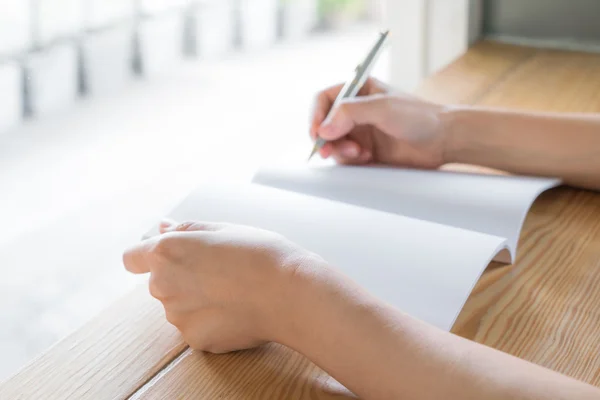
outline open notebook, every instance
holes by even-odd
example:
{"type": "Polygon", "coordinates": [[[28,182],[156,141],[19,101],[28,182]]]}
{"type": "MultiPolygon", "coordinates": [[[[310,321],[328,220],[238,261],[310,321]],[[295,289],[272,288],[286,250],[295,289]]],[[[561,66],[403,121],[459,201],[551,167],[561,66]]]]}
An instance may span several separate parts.
{"type": "Polygon", "coordinates": [[[309,167],[303,166],[260,170],[251,183],[244,185],[202,185],[170,213],[170,217],[180,222],[194,220],[237,223],[275,231],[319,254],[377,296],[413,316],[446,330],[450,329],[479,277],[492,259],[510,262],[516,255],[518,238],[524,217],[535,198],[543,191],[558,184],[558,180],[537,178],[481,175],[438,171],[427,171],[364,167],[309,167]]]}

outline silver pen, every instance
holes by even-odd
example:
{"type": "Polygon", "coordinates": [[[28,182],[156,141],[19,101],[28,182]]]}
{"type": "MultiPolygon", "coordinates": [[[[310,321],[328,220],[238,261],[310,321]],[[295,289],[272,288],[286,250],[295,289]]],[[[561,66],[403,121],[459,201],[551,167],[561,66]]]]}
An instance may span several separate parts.
{"type": "MultiPolygon", "coordinates": [[[[331,109],[333,110],[343,99],[355,97],[366,82],[373,67],[380,54],[389,35],[389,31],[381,32],[377,41],[373,47],[369,52],[363,62],[355,69],[355,73],[353,78],[345,84],[335,101],[331,109]]],[[[320,137],[318,137],[311,153],[308,159],[308,161],[328,142],[320,137]]]]}

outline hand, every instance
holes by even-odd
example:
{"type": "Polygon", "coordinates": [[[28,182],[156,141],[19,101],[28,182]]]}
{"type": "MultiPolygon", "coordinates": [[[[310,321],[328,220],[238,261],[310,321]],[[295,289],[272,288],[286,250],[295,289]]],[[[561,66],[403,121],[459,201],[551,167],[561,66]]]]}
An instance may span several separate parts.
{"type": "Polygon", "coordinates": [[[359,97],[344,101],[327,116],[342,86],[335,86],[320,93],[317,98],[310,132],[314,141],[319,136],[329,141],[321,150],[321,156],[325,158],[332,156],[341,164],[359,164],[376,163],[423,168],[436,168],[445,163],[446,134],[442,121],[444,107],[404,94],[393,94],[388,87],[374,79],[369,79],[359,93],[359,97]]]}
{"type": "Polygon", "coordinates": [[[300,303],[301,295],[294,292],[294,283],[298,274],[304,276],[313,268],[323,263],[319,257],[295,245],[279,235],[254,228],[223,224],[189,223],[178,225],[165,221],[161,226],[161,235],[143,242],[125,253],[124,263],[128,271],[138,274],[151,272],[149,286],[151,295],[163,303],[168,321],[174,325],[182,332],[184,339],[192,348],[216,353],[220,353],[254,347],[269,341],[281,341],[287,321],[293,321],[294,300],[300,303]]]}

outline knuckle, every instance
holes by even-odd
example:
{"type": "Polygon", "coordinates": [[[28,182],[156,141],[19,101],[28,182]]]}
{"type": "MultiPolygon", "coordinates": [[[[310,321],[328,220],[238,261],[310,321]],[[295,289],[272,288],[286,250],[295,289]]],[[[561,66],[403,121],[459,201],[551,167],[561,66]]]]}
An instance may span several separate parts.
{"type": "Polygon", "coordinates": [[[194,350],[201,351],[213,354],[223,354],[227,352],[225,348],[219,345],[215,341],[203,339],[205,340],[197,340],[193,343],[188,343],[194,350]]]}
{"type": "Polygon", "coordinates": [[[184,329],[184,325],[183,323],[184,321],[181,315],[181,314],[175,312],[169,311],[167,308],[165,311],[165,316],[168,322],[176,327],[180,329],[184,329]]]}
{"type": "Polygon", "coordinates": [[[149,281],[149,289],[150,295],[160,301],[165,301],[168,297],[165,289],[160,279],[154,274],[152,274],[149,281]]]}
{"type": "Polygon", "coordinates": [[[191,337],[186,333],[188,332],[183,332],[183,337],[187,344],[193,349],[199,351],[203,351],[210,352],[210,350],[213,346],[212,341],[208,340],[208,338],[195,336],[191,337]]]}
{"type": "Polygon", "coordinates": [[[197,222],[193,221],[186,221],[177,225],[176,230],[177,231],[186,231],[194,228],[197,224],[197,222]]]}
{"type": "Polygon", "coordinates": [[[342,102],[338,105],[337,110],[333,110],[341,114],[348,114],[352,106],[352,102],[347,100],[342,102]]]}
{"type": "Polygon", "coordinates": [[[200,323],[197,321],[190,326],[181,329],[182,336],[186,343],[194,350],[217,354],[222,353],[226,350],[222,344],[223,338],[219,331],[213,324],[213,322],[205,320],[200,323]]]}
{"type": "Polygon", "coordinates": [[[151,296],[158,300],[163,300],[166,298],[165,297],[162,292],[157,286],[156,284],[150,284],[149,287],[149,292],[151,296]]]}
{"type": "Polygon", "coordinates": [[[157,255],[162,257],[169,258],[173,257],[176,253],[178,244],[178,239],[176,236],[169,234],[163,234],[157,242],[152,251],[157,255]]]}
{"type": "Polygon", "coordinates": [[[350,118],[352,114],[352,111],[353,103],[348,101],[347,101],[340,103],[332,112],[332,116],[337,120],[342,119],[342,120],[350,118]]]}

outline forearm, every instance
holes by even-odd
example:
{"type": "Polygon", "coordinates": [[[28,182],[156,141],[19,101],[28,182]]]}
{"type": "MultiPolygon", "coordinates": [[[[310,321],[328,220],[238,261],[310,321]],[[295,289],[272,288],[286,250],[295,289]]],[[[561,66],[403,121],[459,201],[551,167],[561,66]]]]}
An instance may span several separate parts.
{"type": "Polygon", "coordinates": [[[518,174],[558,177],[568,184],[591,189],[600,190],[600,115],[591,115],[529,114],[516,112],[470,108],[455,108],[444,113],[444,119],[448,136],[447,157],[449,162],[475,164],[498,169],[518,174]]]}
{"type": "Polygon", "coordinates": [[[295,322],[282,342],[302,353],[363,399],[430,399],[451,398],[488,400],[495,399],[598,399],[600,392],[592,387],[497,351],[444,332],[414,319],[380,302],[349,281],[335,279],[335,284],[327,284],[327,279],[306,284],[302,292],[310,294],[294,312],[295,322]]]}

